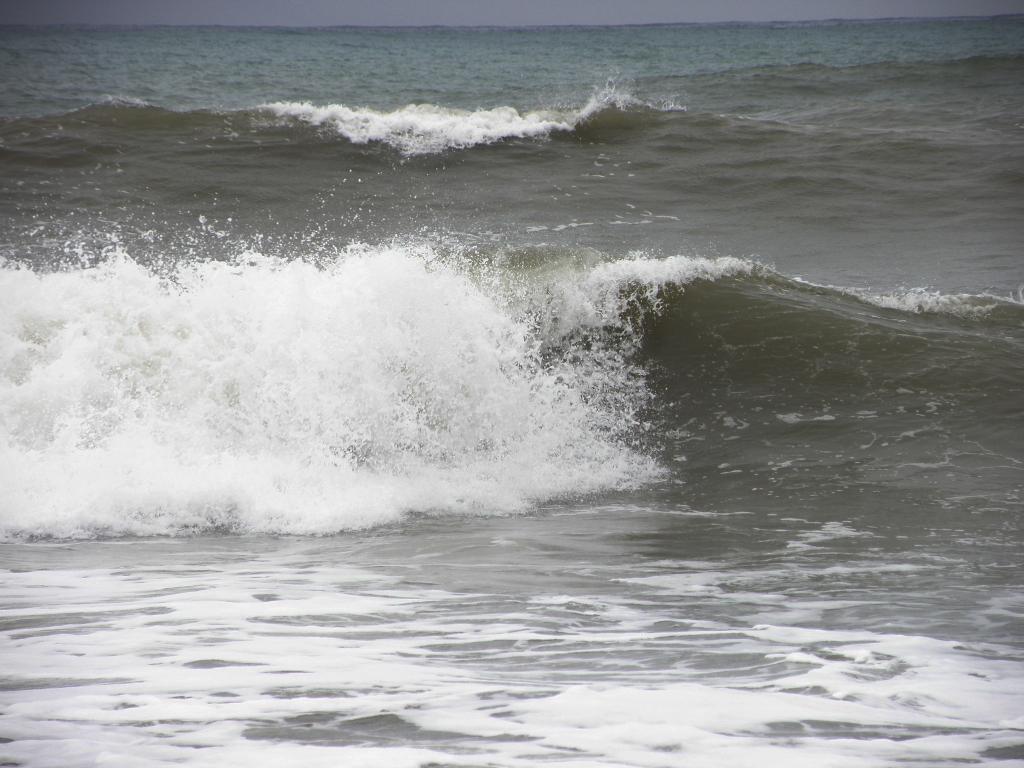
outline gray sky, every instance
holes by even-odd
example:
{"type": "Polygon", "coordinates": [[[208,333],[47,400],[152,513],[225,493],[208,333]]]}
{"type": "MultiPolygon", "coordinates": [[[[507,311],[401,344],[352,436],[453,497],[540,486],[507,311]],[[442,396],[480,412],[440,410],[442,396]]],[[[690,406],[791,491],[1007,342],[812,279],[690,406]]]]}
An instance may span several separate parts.
{"type": "Polygon", "coordinates": [[[1024,13],[1024,0],[0,0],[0,23],[191,24],[260,25],[488,25],[611,24],[675,22],[750,21],[931,16],[984,15],[1024,13]]]}

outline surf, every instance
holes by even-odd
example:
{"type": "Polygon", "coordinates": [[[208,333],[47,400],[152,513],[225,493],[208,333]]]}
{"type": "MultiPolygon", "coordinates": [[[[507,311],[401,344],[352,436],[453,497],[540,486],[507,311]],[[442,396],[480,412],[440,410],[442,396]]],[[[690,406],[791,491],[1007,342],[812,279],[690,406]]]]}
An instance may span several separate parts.
{"type": "MultiPolygon", "coordinates": [[[[717,387],[712,371],[731,364],[731,380],[747,390],[782,387],[771,406],[784,415],[851,396],[848,385],[813,373],[817,360],[847,359],[851,343],[862,349],[854,363],[880,377],[911,382],[929,349],[969,356],[979,379],[1012,390],[1013,329],[1020,324],[1019,303],[993,300],[987,315],[977,297],[910,303],[801,284],[747,259],[631,254],[621,257],[575,250],[450,250],[420,242],[349,246],[319,259],[278,259],[247,251],[228,261],[184,262],[172,268],[145,267],[121,252],[90,268],[40,272],[9,265],[0,270],[0,349],[4,535],[17,538],[179,534],[209,530],[322,534],[394,523],[410,513],[499,514],[524,511],[541,502],[644,486],[665,476],[663,449],[691,414],[670,405],[717,387]],[[791,339],[777,359],[752,368],[742,360],[779,338],[791,339]]],[[[972,381],[956,379],[945,390],[971,390],[972,381]]]]}
{"type": "Polygon", "coordinates": [[[1,270],[3,403],[4,531],[9,535],[72,537],[185,533],[206,530],[321,534],[393,522],[409,511],[492,514],[519,511],[540,500],[635,486],[659,474],[656,464],[630,444],[645,395],[642,370],[630,362],[628,347],[595,343],[618,319],[613,276],[595,276],[580,294],[565,290],[557,314],[541,319],[524,294],[474,280],[431,248],[408,246],[351,246],[329,262],[283,261],[249,253],[231,262],[191,262],[162,275],[118,254],[95,268],[44,273],[15,268],[1,270]]]}

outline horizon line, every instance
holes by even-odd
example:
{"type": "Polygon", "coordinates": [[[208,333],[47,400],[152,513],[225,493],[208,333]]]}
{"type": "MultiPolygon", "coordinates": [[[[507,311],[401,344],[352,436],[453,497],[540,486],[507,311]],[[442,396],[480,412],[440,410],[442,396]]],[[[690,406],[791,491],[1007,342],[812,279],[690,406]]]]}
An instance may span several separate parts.
{"type": "Polygon", "coordinates": [[[0,22],[0,27],[25,27],[132,28],[225,28],[248,29],[504,29],[579,28],[616,28],[749,25],[855,23],[998,20],[999,19],[1024,19],[1024,13],[973,15],[929,16],[834,17],[803,19],[684,21],[601,23],[519,23],[455,24],[438,23],[430,24],[380,24],[358,23],[326,24],[276,24],[165,22],[145,22],[141,23],[119,22],[0,22]]]}

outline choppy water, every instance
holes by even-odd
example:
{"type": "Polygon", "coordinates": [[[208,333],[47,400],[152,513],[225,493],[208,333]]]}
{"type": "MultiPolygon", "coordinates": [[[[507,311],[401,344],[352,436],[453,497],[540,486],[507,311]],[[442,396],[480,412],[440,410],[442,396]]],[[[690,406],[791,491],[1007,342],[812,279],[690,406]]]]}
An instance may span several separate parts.
{"type": "Polygon", "coordinates": [[[1024,26],[1020,20],[523,30],[0,29],[0,561],[6,670],[0,678],[0,760],[16,765],[850,765],[1024,764],[1021,511],[1024,486],[1024,318],[1021,240],[1024,217],[1024,26]]]}

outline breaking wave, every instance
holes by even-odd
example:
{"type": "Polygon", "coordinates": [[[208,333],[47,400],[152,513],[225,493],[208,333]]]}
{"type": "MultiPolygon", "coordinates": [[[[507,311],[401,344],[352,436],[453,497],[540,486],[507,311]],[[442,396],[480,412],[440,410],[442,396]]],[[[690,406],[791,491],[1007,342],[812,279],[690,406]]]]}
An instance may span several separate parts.
{"type": "Polygon", "coordinates": [[[582,108],[521,111],[509,106],[469,111],[428,104],[413,104],[389,111],[334,104],[319,106],[306,102],[282,102],[267,104],[261,108],[280,118],[301,120],[314,126],[329,128],[356,144],[380,142],[391,146],[408,156],[438,153],[449,149],[462,149],[517,138],[543,138],[559,132],[567,133],[610,114],[639,113],[654,111],[679,111],[684,109],[671,102],[655,104],[642,101],[610,85],[595,93],[582,108]]]}
{"type": "Polygon", "coordinates": [[[426,246],[350,247],[332,263],[282,262],[250,254],[233,262],[194,263],[162,276],[120,255],[95,268],[43,274],[13,267],[0,270],[0,371],[3,475],[2,528],[5,535],[73,537],[221,530],[320,534],[396,521],[407,511],[488,513],[516,511],[542,499],[638,485],[660,473],[631,438],[648,395],[622,310],[668,281],[685,282],[749,269],[745,262],[682,259],[648,262],[638,257],[603,265],[579,280],[550,280],[544,285],[471,276],[426,246]],[[599,342],[610,333],[617,343],[599,342]]]}
{"type": "Polygon", "coordinates": [[[256,107],[226,112],[209,109],[177,111],[131,97],[113,96],[61,115],[0,119],[0,129],[12,136],[24,131],[45,136],[64,131],[67,124],[135,131],[201,131],[204,135],[231,138],[247,133],[306,126],[314,128],[320,135],[339,136],[355,145],[380,144],[391,147],[405,156],[419,156],[492,144],[513,139],[541,139],[560,134],[571,135],[582,129],[643,125],[650,116],[667,112],[682,112],[686,109],[671,101],[649,102],[637,98],[613,84],[597,90],[581,107],[522,109],[507,105],[471,110],[432,104],[409,104],[391,110],[359,106],[291,101],[267,103],[256,107]]]}
{"type": "Polygon", "coordinates": [[[862,290],[842,289],[843,292],[880,307],[918,314],[922,313],[948,315],[963,318],[981,318],[1002,312],[1011,314],[1015,312],[1019,314],[1024,305],[1024,291],[1018,291],[1017,295],[998,296],[991,293],[972,294],[968,293],[949,294],[930,289],[920,288],[912,288],[903,290],[883,293],[874,293],[862,290]]]}
{"type": "Polygon", "coordinates": [[[298,119],[316,126],[327,126],[355,144],[378,142],[390,145],[407,155],[431,154],[449,149],[460,149],[512,138],[533,138],[546,136],[555,131],[570,131],[574,127],[570,117],[553,112],[520,112],[508,106],[476,111],[457,110],[428,104],[407,106],[391,111],[382,111],[366,108],[353,108],[340,104],[317,106],[307,102],[282,102],[264,105],[265,109],[280,117],[298,119]]]}
{"type": "MultiPolygon", "coordinates": [[[[873,296],[802,284],[745,259],[611,257],[561,249],[475,254],[412,244],[353,245],[327,258],[285,261],[248,252],[229,262],[193,262],[160,272],[117,252],[96,267],[42,273],[9,265],[0,270],[0,399],[0,535],[7,538],[175,535],[206,531],[324,534],[400,521],[408,513],[489,514],[523,511],[542,501],[647,485],[664,475],[650,432],[660,390],[649,385],[651,353],[660,377],[672,376],[676,400],[702,375],[686,355],[707,355],[693,344],[720,345],[719,357],[741,342],[754,350],[776,338],[794,338],[777,363],[784,371],[752,370],[751,376],[784,382],[830,355],[842,357],[853,343],[876,350],[893,378],[909,333],[924,341],[932,331],[865,317],[859,306],[907,317],[939,311],[962,323],[1002,317],[1007,333],[1019,332],[1022,307],[1013,301],[916,293],[873,296]],[[737,326],[756,316],[756,334],[737,326]],[[805,350],[796,339],[814,328],[805,350]]],[[[963,349],[983,368],[990,353],[1001,382],[1009,365],[1002,341],[963,349]]],[[[791,399],[801,384],[790,381],[782,394],[791,399]]]]}

